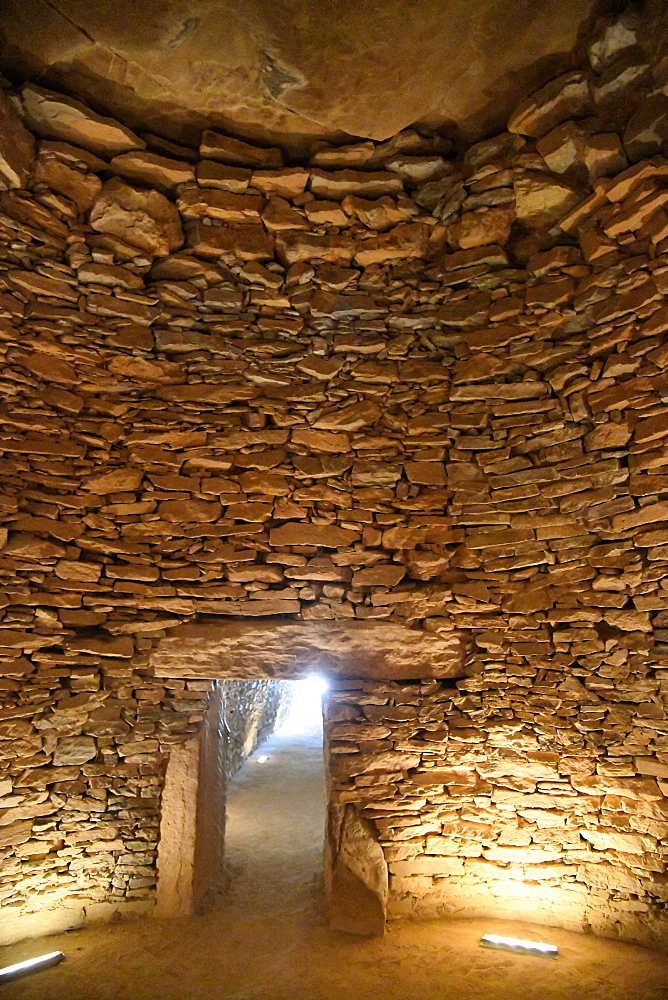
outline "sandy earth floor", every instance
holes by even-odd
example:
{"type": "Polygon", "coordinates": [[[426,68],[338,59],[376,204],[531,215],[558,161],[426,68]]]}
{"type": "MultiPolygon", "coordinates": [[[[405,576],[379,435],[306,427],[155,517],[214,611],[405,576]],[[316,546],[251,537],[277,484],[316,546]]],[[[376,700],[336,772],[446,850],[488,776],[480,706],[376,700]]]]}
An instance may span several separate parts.
{"type": "Polygon", "coordinates": [[[361,940],[328,931],[325,921],[321,873],[322,830],[324,818],[320,732],[314,730],[300,735],[273,736],[243,767],[230,792],[227,849],[229,885],[215,908],[204,916],[176,921],[145,920],[97,926],[5,948],[0,960],[3,965],[55,949],[63,949],[67,959],[59,966],[0,988],[7,1000],[243,1000],[567,1000],[668,1000],[668,957],[639,948],[528,925],[484,921],[443,921],[390,927],[384,939],[361,940]],[[557,961],[515,956],[479,948],[478,939],[486,930],[557,943],[562,953],[557,961]],[[257,763],[260,755],[268,755],[266,763],[257,763]]]}

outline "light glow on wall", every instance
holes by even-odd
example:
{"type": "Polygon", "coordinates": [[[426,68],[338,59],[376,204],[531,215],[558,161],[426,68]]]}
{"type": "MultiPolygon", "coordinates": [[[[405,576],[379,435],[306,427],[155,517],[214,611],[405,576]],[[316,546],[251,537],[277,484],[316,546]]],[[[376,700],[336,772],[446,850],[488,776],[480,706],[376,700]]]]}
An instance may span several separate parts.
{"type": "Polygon", "coordinates": [[[320,675],[312,674],[302,680],[292,682],[292,694],[289,708],[285,719],[277,730],[277,734],[281,736],[289,736],[307,733],[316,730],[322,730],[322,696],[329,686],[326,679],[320,675]]]}
{"type": "Polygon", "coordinates": [[[486,934],[481,939],[481,945],[485,947],[509,951],[519,954],[531,955],[539,957],[552,958],[556,958],[558,954],[558,947],[546,943],[529,941],[525,940],[491,934],[486,934]]]}
{"type": "Polygon", "coordinates": [[[59,951],[49,953],[8,966],[0,969],[0,984],[13,980],[34,972],[56,965],[64,958],[64,954],[59,951]]]}

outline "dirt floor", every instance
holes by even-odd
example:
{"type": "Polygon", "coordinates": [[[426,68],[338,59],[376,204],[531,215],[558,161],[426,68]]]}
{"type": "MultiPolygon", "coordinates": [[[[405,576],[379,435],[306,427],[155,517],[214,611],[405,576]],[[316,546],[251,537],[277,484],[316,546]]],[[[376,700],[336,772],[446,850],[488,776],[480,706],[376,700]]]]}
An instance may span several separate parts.
{"type": "Polygon", "coordinates": [[[320,733],[315,729],[300,735],[274,736],[244,765],[230,793],[227,848],[228,886],[216,907],[204,916],[175,921],[145,920],[95,926],[5,948],[0,960],[3,965],[59,948],[67,955],[62,965],[2,987],[2,997],[11,1000],[271,1000],[583,1000],[668,1000],[668,957],[636,947],[528,925],[485,921],[441,921],[391,926],[383,939],[362,940],[329,931],[325,921],[321,870],[322,832],[324,817],[320,733]],[[477,941],[485,931],[557,943],[561,957],[553,961],[481,949],[477,941]]]}

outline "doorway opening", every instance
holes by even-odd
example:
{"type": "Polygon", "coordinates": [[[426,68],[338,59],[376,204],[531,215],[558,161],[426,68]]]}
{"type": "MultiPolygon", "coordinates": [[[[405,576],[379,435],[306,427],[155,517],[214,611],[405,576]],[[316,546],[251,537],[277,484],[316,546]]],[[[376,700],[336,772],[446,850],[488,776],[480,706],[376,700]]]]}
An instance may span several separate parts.
{"type": "Polygon", "coordinates": [[[311,675],[296,681],[224,679],[216,683],[203,726],[194,739],[175,746],[168,761],[161,804],[156,916],[175,917],[216,908],[232,892],[240,897],[253,898],[259,885],[274,886],[272,893],[262,893],[268,903],[281,897],[280,874],[285,871],[289,885],[322,880],[322,850],[325,822],[322,697],[327,686],[325,680],[311,675]]]}
{"type": "Polygon", "coordinates": [[[259,745],[240,767],[227,788],[224,863],[224,888],[215,906],[228,912],[230,919],[275,920],[288,913],[302,912],[324,921],[323,850],[325,827],[325,800],[323,748],[322,699],[327,684],[321,677],[312,676],[303,680],[286,682],[287,692],[284,709],[277,719],[276,730],[259,745]]]}

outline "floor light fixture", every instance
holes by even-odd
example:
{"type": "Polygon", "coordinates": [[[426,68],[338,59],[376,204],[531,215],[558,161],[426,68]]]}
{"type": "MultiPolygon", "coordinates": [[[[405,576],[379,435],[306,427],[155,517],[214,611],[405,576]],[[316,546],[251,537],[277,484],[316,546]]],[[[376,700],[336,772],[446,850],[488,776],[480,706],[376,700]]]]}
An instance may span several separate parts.
{"type": "Polygon", "coordinates": [[[495,949],[510,951],[517,954],[533,955],[534,956],[548,958],[556,958],[558,954],[558,947],[546,943],[529,941],[525,940],[491,934],[487,934],[482,937],[480,942],[482,946],[495,949]]]}
{"type": "Polygon", "coordinates": [[[56,965],[64,958],[64,954],[60,950],[49,953],[8,966],[0,969],[0,985],[4,983],[21,977],[31,973],[56,965]]]}

